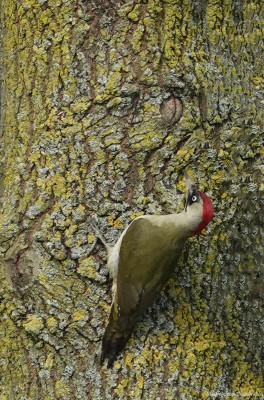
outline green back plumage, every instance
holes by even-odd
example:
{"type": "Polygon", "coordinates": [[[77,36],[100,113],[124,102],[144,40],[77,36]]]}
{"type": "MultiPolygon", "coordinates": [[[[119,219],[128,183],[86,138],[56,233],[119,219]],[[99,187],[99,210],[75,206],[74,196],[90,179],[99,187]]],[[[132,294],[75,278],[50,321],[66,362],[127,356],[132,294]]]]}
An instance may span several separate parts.
{"type": "Polygon", "coordinates": [[[160,291],[167,281],[181,253],[185,239],[180,240],[175,225],[169,222],[162,225],[154,225],[150,220],[143,218],[139,218],[132,223],[123,239],[120,250],[119,263],[117,281],[117,302],[120,308],[120,313],[127,313],[136,312],[140,315],[153,300],[160,291]]]}
{"type": "Polygon", "coordinates": [[[152,216],[151,222],[147,217],[143,218],[139,218],[132,222],[125,234],[121,243],[118,268],[117,283],[115,298],[111,311],[109,321],[103,340],[102,360],[108,358],[108,366],[111,366],[115,358],[125,345],[131,333],[138,318],[155,299],[168,280],[176,264],[188,235],[184,229],[180,229],[168,216],[152,216]]]}

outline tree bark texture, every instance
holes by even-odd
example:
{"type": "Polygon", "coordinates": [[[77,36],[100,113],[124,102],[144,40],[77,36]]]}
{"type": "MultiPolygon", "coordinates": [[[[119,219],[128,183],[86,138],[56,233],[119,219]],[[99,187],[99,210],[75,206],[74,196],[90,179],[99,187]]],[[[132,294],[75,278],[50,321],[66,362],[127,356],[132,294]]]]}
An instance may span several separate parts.
{"type": "Polygon", "coordinates": [[[109,0],[1,0],[2,22],[2,129],[0,242],[1,246],[0,400],[107,399],[263,399],[264,385],[262,360],[264,355],[263,285],[264,129],[263,59],[264,53],[264,0],[162,0],[113,1],[109,0]],[[111,303],[111,283],[107,275],[105,250],[99,241],[93,249],[95,237],[89,223],[94,217],[110,243],[114,243],[126,225],[138,215],[177,212],[183,209],[184,169],[199,183],[199,189],[210,194],[215,206],[215,217],[206,232],[190,240],[172,278],[158,299],[142,317],[124,351],[111,370],[99,365],[101,341],[111,303]]]}

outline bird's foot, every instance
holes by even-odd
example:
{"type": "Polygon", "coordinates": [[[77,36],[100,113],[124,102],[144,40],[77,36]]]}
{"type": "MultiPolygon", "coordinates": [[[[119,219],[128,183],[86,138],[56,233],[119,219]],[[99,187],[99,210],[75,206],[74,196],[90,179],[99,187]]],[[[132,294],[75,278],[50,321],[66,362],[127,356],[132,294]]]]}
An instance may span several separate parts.
{"type": "Polygon", "coordinates": [[[95,240],[92,246],[92,250],[90,252],[93,250],[97,242],[97,239],[99,239],[106,248],[107,252],[111,246],[107,243],[107,241],[104,236],[101,232],[97,224],[94,219],[91,219],[89,223],[89,224],[94,232],[96,236],[95,240]]]}

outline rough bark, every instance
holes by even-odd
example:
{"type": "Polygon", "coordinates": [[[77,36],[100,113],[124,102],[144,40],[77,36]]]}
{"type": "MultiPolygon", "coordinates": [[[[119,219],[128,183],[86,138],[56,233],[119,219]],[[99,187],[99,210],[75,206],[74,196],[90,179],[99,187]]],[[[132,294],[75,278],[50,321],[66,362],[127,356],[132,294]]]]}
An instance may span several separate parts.
{"type": "Polygon", "coordinates": [[[0,236],[1,250],[1,329],[0,334],[1,400],[20,399],[215,399],[263,398],[263,305],[264,301],[263,276],[263,155],[263,105],[264,1],[192,0],[134,1],[6,0],[1,3],[2,23],[2,151],[0,236]],[[111,302],[111,286],[105,265],[106,254],[99,242],[89,255],[95,238],[88,222],[94,216],[112,244],[126,224],[141,213],[168,213],[182,209],[185,168],[199,181],[199,188],[211,194],[215,207],[214,221],[206,232],[188,243],[174,275],[160,297],[139,322],[124,352],[111,370],[99,366],[100,345],[111,302]]]}

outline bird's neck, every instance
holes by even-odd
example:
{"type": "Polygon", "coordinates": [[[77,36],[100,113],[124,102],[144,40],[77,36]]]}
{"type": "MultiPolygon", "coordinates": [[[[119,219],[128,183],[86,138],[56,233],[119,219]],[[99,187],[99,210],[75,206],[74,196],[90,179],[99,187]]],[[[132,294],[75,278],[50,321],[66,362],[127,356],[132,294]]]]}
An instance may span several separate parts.
{"type": "Polygon", "coordinates": [[[180,238],[185,239],[192,235],[192,234],[198,227],[202,221],[202,208],[198,206],[199,207],[192,207],[192,210],[184,211],[180,213],[177,213],[165,215],[160,215],[144,216],[143,218],[150,219],[151,223],[162,228],[173,236],[175,235],[180,238]]]}
{"type": "Polygon", "coordinates": [[[192,207],[192,210],[185,211],[185,210],[178,214],[175,214],[174,220],[177,225],[182,231],[188,237],[193,235],[193,232],[195,232],[201,224],[203,219],[203,217],[202,208],[201,210],[198,204],[196,205],[199,207],[192,207]]]}

